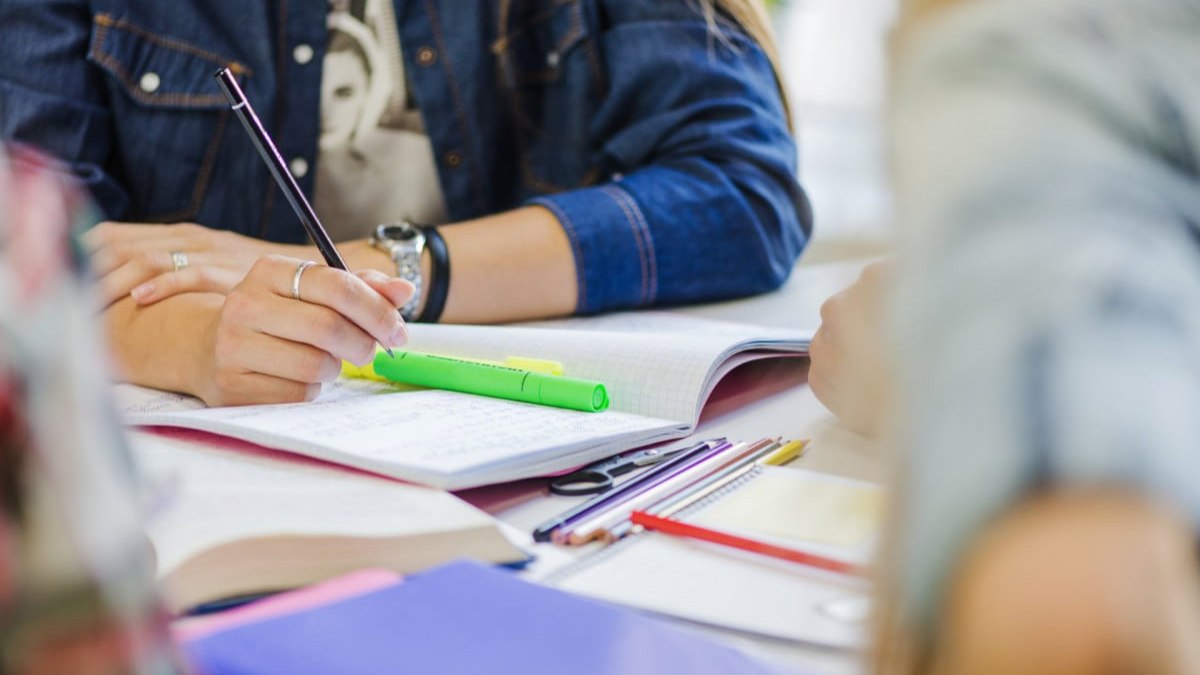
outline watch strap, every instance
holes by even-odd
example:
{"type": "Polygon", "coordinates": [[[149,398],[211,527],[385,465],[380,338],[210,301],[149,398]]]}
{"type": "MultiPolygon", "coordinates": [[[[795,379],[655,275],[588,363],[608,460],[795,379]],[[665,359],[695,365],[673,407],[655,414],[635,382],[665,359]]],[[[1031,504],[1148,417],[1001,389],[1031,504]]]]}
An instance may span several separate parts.
{"type": "Polygon", "coordinates": [[[448,250],[444,239],[435,225],[419,226],[425,236],[425,248],[430,251],[431,265],[430,279],[425,282],[425,302],[424,307],[417,321],[424,323],[436,323],[442,315],[448,295],[450,283],[450,264],[448,250]]]}

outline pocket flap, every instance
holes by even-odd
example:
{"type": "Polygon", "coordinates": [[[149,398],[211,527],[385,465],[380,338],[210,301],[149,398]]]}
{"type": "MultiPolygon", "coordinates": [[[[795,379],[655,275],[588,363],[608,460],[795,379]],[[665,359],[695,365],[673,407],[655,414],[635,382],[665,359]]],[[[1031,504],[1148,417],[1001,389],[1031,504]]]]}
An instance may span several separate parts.
{"type": "Polygon", "coordinates": [[[589,37],[588,23],[582,3],[577,0],[558,0],[546,9],[547,2],[519,4],[512,14],[505,16],[505,31],[492,45],[493,52],[498,55],[510,85],[518,86],[548,84],[559,80],[565,58],[589,37]]]}
{"type": "Polygon", "coordinates": [[[243,78],[250,70],[236,61],[176,39],[160,35],[105,14],[97,14],[94,19],[93,32],[88,58],[109,73],[136,102],[151,107],[202,109],[220,109],[228,105],[213,77],[218,68],[227,67],[243,78]]]}

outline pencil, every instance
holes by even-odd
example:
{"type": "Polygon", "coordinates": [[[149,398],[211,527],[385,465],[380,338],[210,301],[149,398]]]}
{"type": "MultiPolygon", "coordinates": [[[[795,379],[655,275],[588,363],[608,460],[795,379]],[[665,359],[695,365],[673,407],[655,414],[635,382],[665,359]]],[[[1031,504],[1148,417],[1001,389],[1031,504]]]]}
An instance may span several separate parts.
{"type": "MultiPolygon", "coordinates": [[[[221,68],[214,76],[233,111],[240,121],[270,172],[329,267],[349,272],[348,267],[305,196],[286,165],[275,144],[261,122],[229,68],[221,68]]],[[[394,355],[390,347],[380,345],[389,356],[394,355]]]]}
{"type": "Polygon", "coordinates": [[[641,511],[634,511],[631,516],[632,522],[649,530],[654,530],[671,535],[695,539],[789,561],[827,571],[863,577],[865,570],[857,565],[839,560],[707,528],[700,526],[654,515],[641,511]]]}
{"type": "Polygon", "coordinates": [[[773,451],[780,444],[772,439],[764,439],[756,443],[735,446],[722,455],[713,457],[679,474],[630,500],[605,511],[592,518],[576,524],[569,533],[564,533],[563,541],[571,545],[581,545],[598,538],[607,541],[615,540],[614,531],[626,532],[628,528],[621,527],[623,522],[627,522],[632,511],[644,509],[647,505],[659,502],[667,496],[687,487],[715,471],[719,471],[729,463],[735,464],[750,462],[773,451]]]}
{"type": "Polygon", "coordinates": [[[762,464],[781,465],[797,457],[806,446],[806,441],[789,441],[781,447],[765,449],[701,480],[642,509],[649,514],[665,517],[669,517],[698,501],[734,482],[762,464]]]}

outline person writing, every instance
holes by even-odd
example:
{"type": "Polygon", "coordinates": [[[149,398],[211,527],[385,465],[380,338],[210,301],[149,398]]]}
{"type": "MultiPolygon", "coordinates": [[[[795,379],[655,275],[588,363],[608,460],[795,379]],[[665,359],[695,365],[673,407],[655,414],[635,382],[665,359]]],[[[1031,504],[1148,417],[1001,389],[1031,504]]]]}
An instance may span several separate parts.
{"type": "Polygon", "coordinates": [[[198,395],[211,404],[304,400],[336,374],[339,359],[366,359],[372,342],[398,346],[406,334],[393,309],[423,321],[496,322],[733,297],[770,290],[784,281],[811,229],[811,213],[795,177],[796,154],[763,7],[751,0],[496,3],[465,8],[459,3],[361,0],[254,6],[186,0],[164,9],[149,0],[18,0],[0,5],[0,21],[19,38],[0,47],[0,133],[43,148],[68,162],[110,219],[85,237],[103,299],[109,335],[126,378],[135,383],[198,395]],[[250,144],[235,126],[209,76],[220,66],[232,69],[279,144],[291,169],[357,276],[317,267],[304,273],[298,299],[291,284],[300,263],[317,257],[250,144]]]}

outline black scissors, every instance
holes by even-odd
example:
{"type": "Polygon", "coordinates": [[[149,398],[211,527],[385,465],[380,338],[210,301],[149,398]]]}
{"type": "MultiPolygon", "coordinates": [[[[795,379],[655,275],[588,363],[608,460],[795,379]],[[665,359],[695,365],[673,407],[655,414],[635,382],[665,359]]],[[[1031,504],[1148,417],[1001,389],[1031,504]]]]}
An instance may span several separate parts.
{"type": "Polygon", "coordinates": [[[549,488],[552,493],[565,496],[577,496],[601,493],[606,491],[614,485],[614,478],[627,473],[637,468],[654,465],[672,457],[689,448],[685,446],[671,449],[653,448],[616,456],[591,464],[571,473],[557,477],[550,482],[549,488]]]}

